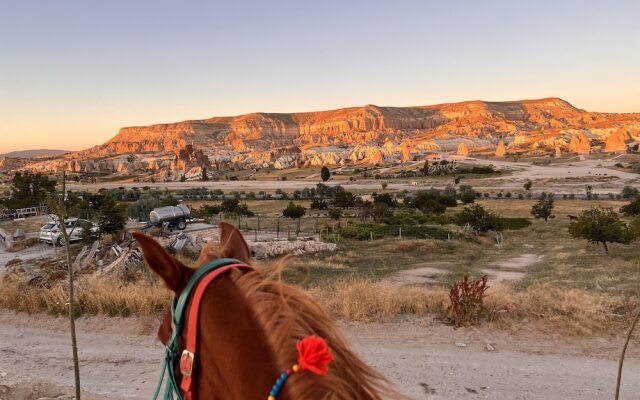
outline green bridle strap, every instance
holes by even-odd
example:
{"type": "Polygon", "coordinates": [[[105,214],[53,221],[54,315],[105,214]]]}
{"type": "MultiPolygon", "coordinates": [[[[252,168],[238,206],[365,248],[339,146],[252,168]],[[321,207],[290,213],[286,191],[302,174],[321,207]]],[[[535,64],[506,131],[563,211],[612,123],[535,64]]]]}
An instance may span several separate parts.
{"type": "Polygon", "coordinates": [[[178,357],[180,335],[184,326],[185,312],[191,293],[201,279],[210,272],[227,265],[234,264],[243,264],[239,260],[228,258],[223,258],[208,263],[197,269],[190,279],[186,286],[182,291],[178,299],[174,298],[172,305],[172,325],[173,329],[170,341],[166,347],[166,352],[161,374],[155,393],[152,399],[157,400],[163,384],[165,373],[166,371],[168,376],[163,397],[164,400],[173,400],[175,393],[177,400],[184,400],[175,376],[175,368],[178,357]]]}

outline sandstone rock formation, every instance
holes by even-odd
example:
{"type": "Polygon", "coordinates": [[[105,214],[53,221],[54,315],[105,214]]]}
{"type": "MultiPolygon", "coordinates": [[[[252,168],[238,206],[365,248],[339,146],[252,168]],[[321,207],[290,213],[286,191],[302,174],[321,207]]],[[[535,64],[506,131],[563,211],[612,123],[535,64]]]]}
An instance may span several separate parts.
{"type": "Polygon", "coordinates": [[[470,151],[487,154],[495,151],[498,158],[507,154],[504,142],[509,143],[509,152],[548,154],[558,147],[582,154],[590,153],[590,137],[597,142],[607,141],[605,151],[621,151],[628,136],[615,130],[640,132],[640,114],[617,114],[589,112],[576,108],[558,97],[545,99],[502,102],[475,101],[414,107],[383,107],[372,105],[317,112],[289,113],[258,113],[154,125],[122,128],[112,139],[101,145],[56,159],[35,162],[26,167],[37,171],[102,172],[132,174],[142,171],[161,171],[169,179],[175,179],[195,168],[210,164],[215,169],[231,167],[237,169],[262,167],[289,168],[299,165],[385,164],[404,162],[435,152],[444,151],[467,155],[470,151]],[[184,157],[179,154],[190,145],[201,154],[184,157]],[[138,154],[136,162],[127,162],[126,154],[138,154]],[[496,138],[505,138],[497,150],[493,148],[496,138]]]}
{"type": "Polygon", "coordinates": [[[495,152],[495,156],[501,158],[505,156],[506,154],[506,150],[505,145],[503,140],[501,140],[495,152]]]}
{"type": "Polygon", "coordinates": [[[457,155],[466,156],[469,154],[469,150],[467,145],[463,142],[461,142],[458,146],[457,151],[457,155]]]}
{"type": "Polygon", "coordinates": [[[571,140],[568,147],[570,151],[579,154],[590,154],[590,143],[588,139],[583,132],[579,132],[572,135],[571,140]]]}
{"type": "Polygon", "coordinates": [[[604,151],[609,152],[625,152],[627,149],[626,143],[632,139],[630,135],[626,129],[620,127],[616,132],[612,134],[606,139],[604,151]]]}

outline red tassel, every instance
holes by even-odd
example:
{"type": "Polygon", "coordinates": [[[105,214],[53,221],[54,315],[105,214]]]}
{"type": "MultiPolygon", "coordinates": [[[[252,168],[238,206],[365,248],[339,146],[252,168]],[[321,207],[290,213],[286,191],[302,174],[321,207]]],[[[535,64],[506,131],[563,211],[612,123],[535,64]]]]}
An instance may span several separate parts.
{"type": "Polygon", "coordinates": [[[326,375],[328,371],[328,365],[333,359],[325,340],[316,336],[310,336],[298,342],[297,347],[299,354],[298,363],[301,369],[310,371],[320,375],[326,375]]]}

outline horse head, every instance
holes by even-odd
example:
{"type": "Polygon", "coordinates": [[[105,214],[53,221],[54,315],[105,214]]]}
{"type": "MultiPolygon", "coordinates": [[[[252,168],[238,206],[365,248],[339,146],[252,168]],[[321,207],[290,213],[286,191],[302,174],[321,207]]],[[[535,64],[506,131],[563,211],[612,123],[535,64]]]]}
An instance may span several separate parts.
{"type": "MultiPolygon", "coordinates": [[[[311,336],[322,338],[334,360],[325,375],[303,370],[289,377],[277,396],[278,400],[307,399],[377,399],[399,397],[388,386],[385,379],[362,362],[348,347],[345,340],[329,316],[311,297],[301,290],[272,279],[266,279],[256,270],[234,268],[222,273],[205,288],[201,298],[197,320],[197,352],[192,374],[194,399],[222,399],[226,400],[267,399],[274,386],[285,372],[290,373],[300,360],[299,348],[301,341],[311,336]]],[[[250,264],[250,250],[241,233],[232,225],[221,223],[220,244],[211,243],[203,248],[193,268],[186,266],[171,255],[152,238],[141,233],[134,233],[150,269],[158,275],[178,299],[198,269],[217,259],[231,258],[250,264]]],[[[173,333],[172,315],[167,311],[158,332],[158,339],[168,345],[173,333]]],[[[179,352],[183,351],[187,333],[186,325],[178,334],[180,346],[179,352]]],[[[175,377],[178,382],[183,378],[178,365],[173,365],[175,377]]],[[[190,301],[186,308],[193,307],[190,301]]]]}

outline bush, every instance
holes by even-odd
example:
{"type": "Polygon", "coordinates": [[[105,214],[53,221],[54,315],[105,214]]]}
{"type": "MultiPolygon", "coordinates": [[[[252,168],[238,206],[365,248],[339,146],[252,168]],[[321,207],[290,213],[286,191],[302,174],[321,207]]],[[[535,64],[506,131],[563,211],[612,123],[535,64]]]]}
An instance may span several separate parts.
{"type": "Polygon", "coordinates": [[[310,208],[313,209],[320,210],[324,210],[328,209],[328,205],[326,201],[321,199],[319,200],[313,200],[310,205],[310,208]]]}
{"type": "Polygon", "coordinates": [[[436,213],[444,213],[448,206],[455,207],[457,204],[455,197],[455,192],[452,197],[450,194],[442,194],[438,191],[434,189],[426,191],[419,191],[412,197],[408,203],[408,207],[418,209],[423,212],[436,213]]]}
{"type": "Polygon", "coordinates": [[[335,220],[339,220],[341,217],[342,219],[343,211],[342,209],[338,207],[335,207],[328,210],[328,215],[331,219],[335,220]]]}
{"type": "Polygon", "coordinates": [[[455,282],[449,291],[450,305],[448,309],[449,313],[449,317],[454,326],[459,327],[477,323],[483,317],[489,317],[489,312],[484,303],[485,292],[489,288],[487,285],[487,275],[477,280],[470,281],[466,274],[462,281],[455,282]]]}
{"type": "Polygon", "coordinates": [[[374,223],[361,223],[359,224],[354,224],[344,227],[340,227],[340,233],[342,237],[358,240],[370,240],[373,236],[373,239],[379,239],[384,237],[389,236],[389,230],[388,226],[380,224],[374,223]]]}
{"type": "Polygon", "coordinates": [[[531,213],[536,219],[544,219],[546,223],[546,221],[552,216],[552,212],[554,207],[554,195],[551,193],[542,192],[537,203],[532,206],[531,213]]]}
{"type": "Polygon", "coordinates": [[[408,212],[399,212],[389,219],[389,224],[393,225],[404,226],[402,227],[408,226],[430,224],[440,224],[438,225],[456,224],[457,222],[455,215],[449,214],[444,214],[424,213],[417,211],[412,211],[408,212]]]}
{"type": "Polygon", "coordinates": [[[629,186],[624,186],[621,192],[622,197],[625,199],[631,199],[636,198],[640,196],[640,192],[637,188],[629,186]]]}
{"type": "Polygon", "coordinates": [[[499,217],[499,225],[501,230],[516,230],[525,228],[531,225],[531,221],[525,218],[519,218],[499,217]]]}
{"type": "Polygon", "coordinates": [[[475,204],[464,208],[456,217],[458,224],[462,226],[468,224],[476,231],[484,232],[492,230],[496,231],[502,229],[499,216],[485,210],[481,205],[475,204]]]}
{"type": "Polygon", "coordinates": [[[149,221],[149,215],[152,210],[160,206],[160,200],[152,195],[151,193],[143,193],[137,201],[129,205],[127,209],[127,215],[132,218],[137,219],[141,221],[149,221]]]}
{"type": "Polygon", "coordinates": [[[470,186],[466,186],[468,187],[464,189],[461,189],[460,200],[465,204],[470,204],[474,202],[476,197],[476,193],[470,186]]]}
{"type": "Polygon", "coordinates": [[[282,211],[282,215],[287,218],[296,219],[298,219],[304,216],[306,212],[306,210],[304,206],[294,204],[293,202],[289,202],[288,206],[284,209],[282,211]]]}
{"type": "Polygon", "coordinates": [[[389,207],[396,207],[397,205],[396,201],[395,200],[392,195],[388,193],[383,193],[385,194],[379,194],[374,196],[374,203],[379,204],[384,204],[388,206],[389,207]]]}
{"type": "Polygon", "coordinates": [[[640,197],[637,197],[630,201],[630,203],[620,208],[620,212],[626,215],[632,216],[639,215],[640,215],[640,197]]]}

